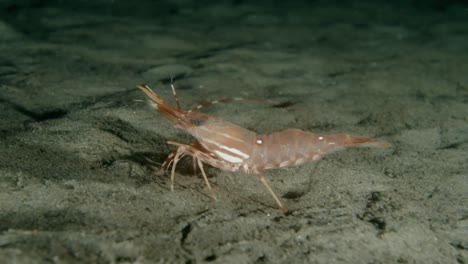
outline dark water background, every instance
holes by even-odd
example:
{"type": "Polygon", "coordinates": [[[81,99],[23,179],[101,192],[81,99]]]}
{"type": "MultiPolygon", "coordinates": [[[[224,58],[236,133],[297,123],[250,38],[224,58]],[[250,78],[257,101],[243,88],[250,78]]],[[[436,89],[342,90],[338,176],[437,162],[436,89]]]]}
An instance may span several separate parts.
{"type": "Polygon", "coordinates": [[[468,263],[468,257],[468,147],[468,5],[466,1],[168,1],[22,1],[0,0],[0,263],[384,263],[468,263]],[[289,128],[297,128],[320,134],[347,133],[381,139],[390,143],[391,147],[384,149],[353,148],[331,154],[318,161],[299,166],[261,172],[289,210],[284,218],[257,177],[241,172],[227,172],[205,166],[218,201],[212,202],[201,175],[194,176],[190,159],[184,160],[177,168],[174,192],[169,191],[169,174],[155,173],[174,148],[165,141],[193,142],[193,138],[179,130],[141,101],[146,98],[134,86],[145,82],[170,103],[174,103],[169,85],[172,77],[183,108],[226,97],[251,97],[286,102],[280,107],[272,106],[268,100],[226,103],[202,109],[207,113],[259,133],[268,133],[289,128]]]}

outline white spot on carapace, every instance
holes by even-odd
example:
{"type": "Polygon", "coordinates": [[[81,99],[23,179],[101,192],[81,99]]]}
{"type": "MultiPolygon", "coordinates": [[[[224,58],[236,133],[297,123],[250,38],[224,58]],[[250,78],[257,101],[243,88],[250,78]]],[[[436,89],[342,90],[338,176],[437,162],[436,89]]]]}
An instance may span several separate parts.
{"type": "MultiPolygon", "coordinates": [[[[201,142],[203,146],[211,150],[214,147],[208,145],[211,144],[217,147],[222,149],[226,149],[228,150],[230,148],[223,146],[220,142],[212,140],[208,138],[204,138],[200,140],[200,144],[201,142]]],[[[196,127],[201,130],[205,128],[203,127],[196,127]]],[[[247,154],[242,153],[245,155],[247,154]]],[[[213,133],[215,133],[214,131],[213,133]]]]}
{"type": "Polygon", "coordinates": [[[337,143],[333,142],[330,142],[327,144],[331,145],[335,145],[337,143]]]}
{"type": "Polygon", "coordinates": [[[323,136],[319,136],[318,138],[319,140],[323,140],[325,138],[323,136]]]}
{"type": "Polygon", "coordinates": [[[263,140],[262,139],[258,139],[257,138],[256,143],[260,145],[261,144],[263,144],[263,140]]]}
{"type": "Polygon", "coordinates": [[[199,105],[195,108],[200,109],[204,106],[200,105],[199,105]]]}
{"type": "Polygon", "coordinates": [[[215,100],[210,103],[215,104],[219,103],[219,101],[217,100],[215,100]]]}
{"type": "Polygon", "coordinates": [[[223,145],[219,145],[220,148],[226,150],[230,152],[238,155],[244,158],[245,159],[249,158],[250,156],[248,154],[244,153],[237,149],[228,147],[223,145]]]}
{"type": "Polygon", "coordinates": [[[229,162],[234,163],[241,163],[243,160],[240,158],[233,156],[230,155],[220,151],[214,151],[215,154],[221,158],[229,162]]]}

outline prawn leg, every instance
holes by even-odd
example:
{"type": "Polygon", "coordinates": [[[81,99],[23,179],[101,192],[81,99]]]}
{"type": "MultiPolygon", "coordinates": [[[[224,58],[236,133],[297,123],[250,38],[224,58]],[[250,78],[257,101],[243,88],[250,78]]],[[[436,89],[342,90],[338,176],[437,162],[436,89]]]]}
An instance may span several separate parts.
{"type": "MultiPolygon", "coordinates": [[[[178,142],[169,141],[166,143],[178,146],[178,148],[172,162],[171,181],[171,191],[172,189],[175,172],[175,168],[181,156],[188,155],[193,156],[194,164],[196,163],[200,169],[209,191],[213,199],[216,200],[214,192],[212,189],[204,170],[203,163],[204,162],[214,167],[227,171],[236,171],[240,168],[236,164],[235,166],[217,158],[217,157],[209,153],[204,149],[198,149],[196,146],[197,144],[186,145],[178,142]]],[[[255,174],[271,195],[281,210],[284,216],[287,210],[283,205],[278,197],[269,185],[265,179],[257,170],[250,171],[255,174]]]]}
{"type": "Polygon", "coordinates": [[[287,210],[283,205],[280,200],[268,184],[264,177],[257,171],[255,170],[252,172],[259,178],[262,183],[266,188],[272,196],[281,210],[283,214],[284,216],[287,210]]]}
{"type": "MultiPolygon", "coordinates": [[[[163,163],[162,163],[160,171],[168,171],[171,166],[172,162],[173,163],[175,156],[177,152],[177,148],[176,150],[169,154],[163,163]]],[[[189,145],[191,146],[198,149],[203,149],[203,147],[197,142],[193,142],[189,145]]],[[[196,162],[197,161],[193,160],[194,172],[196,176],[196,162]]],[[[179,156],[179,159],[182,159],[185,155],[186,154],[179,156]]]]}
{"type": "Polygon", "coordinates": [[[172,152],[167,159],[172,159],[166,163],[169,167],[172,163],[171,174],[171,191],[173,191],[175,172],[176,167],[181,157],[188,155],[192,156],[194,163],[194,167],[196,170],[196,164],[199,167],[209,191],[210,195],[213,200],[217,200],[215,194],[213,190],[206,174],[204,168],[202,161],[209,164],[213,164],[224,163],[217,159],[206,152],[195,147],[197,144],[188,145],[171,141],[166,142],[169,144],[178,146],[174,156],[172,156],[172,152]]]}

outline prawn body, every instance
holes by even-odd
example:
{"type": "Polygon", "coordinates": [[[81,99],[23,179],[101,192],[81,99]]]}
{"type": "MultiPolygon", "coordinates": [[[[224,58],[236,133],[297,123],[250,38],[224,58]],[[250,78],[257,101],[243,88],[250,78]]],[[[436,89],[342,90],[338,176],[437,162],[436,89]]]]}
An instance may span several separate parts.
{"type": "Polygon", "coordinates": [[[259,171],[298,165],[311,160],[316,160],[329,153],[349,147],[388,147],[387,143],[381,140],[346,134],[320,135],[298,129],[288,129],[268,134],[259,134],[216,117],[190,110],[186,111],[181,109],[175,92],[175,88],[171,85],[178,107],[175,108],[164,101],[147,86],[136,86],[150,98],[151,105],[163,115],[173,122],[175,127],[192,135],[197,140],[189,145],[168,140],[168,144],[178,146],[177,150],[169,155],[162,165],[162,169],[171,169],[171,190],[173,190],[173,185],[177,163],[184,155],[193,156],[194,167],[199,166],[212,198],[216,199],[203,167],[203,163],[227,171],[236,171],[241,170],[249,174],[255,174],[270,193],[284,214],[286,209],[259,171]]]}

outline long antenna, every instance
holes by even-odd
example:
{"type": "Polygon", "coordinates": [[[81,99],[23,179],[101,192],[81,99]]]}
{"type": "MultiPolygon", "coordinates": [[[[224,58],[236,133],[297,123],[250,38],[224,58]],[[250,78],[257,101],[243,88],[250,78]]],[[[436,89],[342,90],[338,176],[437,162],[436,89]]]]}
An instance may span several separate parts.
{"type": "Polygon", "coordinates": [[[172,92],[176,102],[177,106],[178,109],[182,109],[181,108],[178,97],[176,93],[176,92],[175,88],[173,84],[173,80],[174,76],[171,76],[171,84],[172,92]]]}

